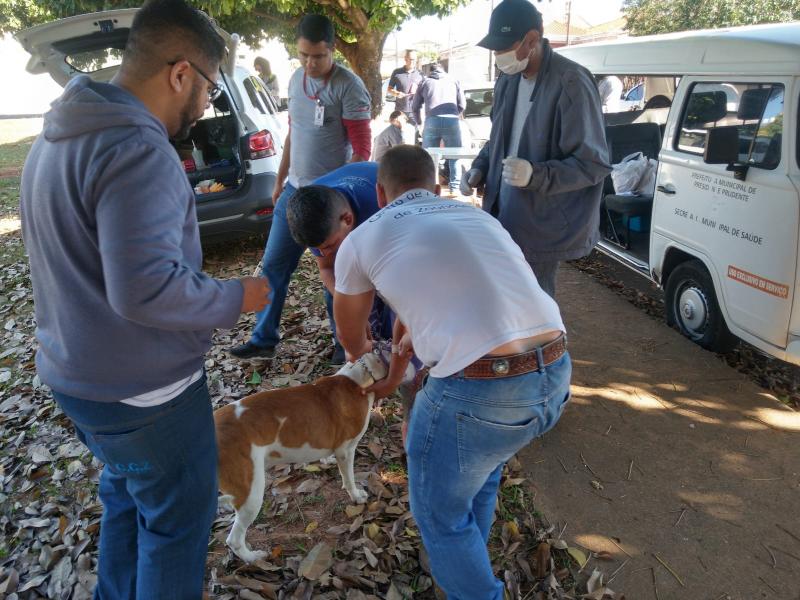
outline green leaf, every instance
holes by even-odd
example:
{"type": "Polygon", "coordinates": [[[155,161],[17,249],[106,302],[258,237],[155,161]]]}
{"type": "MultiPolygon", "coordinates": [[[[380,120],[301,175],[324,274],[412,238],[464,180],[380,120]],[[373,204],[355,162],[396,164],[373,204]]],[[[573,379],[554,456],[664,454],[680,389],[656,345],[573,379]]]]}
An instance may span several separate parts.
{"type": "Polygon", "coordinates": [[[258,372],[254,371],[250,379],[245,383],[252,385],[258,385],[262,382],[262,378],[260,374],[258,372]]]}

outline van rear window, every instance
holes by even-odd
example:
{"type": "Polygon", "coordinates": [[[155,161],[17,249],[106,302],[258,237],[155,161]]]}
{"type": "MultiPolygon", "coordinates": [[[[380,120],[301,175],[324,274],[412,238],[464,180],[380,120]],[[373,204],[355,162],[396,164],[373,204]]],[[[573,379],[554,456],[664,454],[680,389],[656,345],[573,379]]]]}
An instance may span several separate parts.
{"type": "Polygon", "coordinates": [[[676,144],[676,150],[700,155],[704,153],[708,130],[716,127],[735,126],[739,134],[739,162],[764,169],[775,169],[780,162],[783,125],[784,86],[779,84],[710,82],[693,83],[683,108],[683,116],[676,144]]]}

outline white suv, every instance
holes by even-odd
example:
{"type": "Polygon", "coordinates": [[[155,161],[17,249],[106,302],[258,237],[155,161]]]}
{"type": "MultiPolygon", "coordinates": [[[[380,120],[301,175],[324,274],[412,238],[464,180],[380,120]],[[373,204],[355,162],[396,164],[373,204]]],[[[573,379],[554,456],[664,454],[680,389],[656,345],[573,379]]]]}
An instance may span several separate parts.
{"type": "MultiPolygon", "coordinates": [[[[174,144],[196,193],[196,204],[201,235],[204,239],[268,233],[272,218],[272,196],[286,132],[277,117],[278,105],[258,78],[235,63],[239,37],[218,29],[228,48],[228,59],[220,68],[219,85],[225,90],[193,128],[188,140],[174,144]]],[[[48,73],[63,87],[74,76],[86,74],[98,81],[109,81],[117,71],[136,9],[123,9],[75,16],[21,31],[15,37],[32,56],[26,69],[33,74],[48,73]]]]}

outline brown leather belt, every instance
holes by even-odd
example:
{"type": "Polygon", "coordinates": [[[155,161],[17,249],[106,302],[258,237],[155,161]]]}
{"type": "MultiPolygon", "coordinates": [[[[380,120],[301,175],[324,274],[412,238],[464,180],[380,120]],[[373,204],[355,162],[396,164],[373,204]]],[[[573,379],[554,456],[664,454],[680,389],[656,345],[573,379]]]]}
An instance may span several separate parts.
{"type": "MultiPolygon", "coordinates": [[[[489,356],[479,359],[464,369],[463,377],[470,379],[481,379],[509,377],[531,372],[539,369],[538,347],[532,350],[514,355],[500,356],[489,356]]],[[[543,361],[543,368],[559,359],[566,351],[566,338],[563,333],[559,338],[540,347],[543,361]]]]}

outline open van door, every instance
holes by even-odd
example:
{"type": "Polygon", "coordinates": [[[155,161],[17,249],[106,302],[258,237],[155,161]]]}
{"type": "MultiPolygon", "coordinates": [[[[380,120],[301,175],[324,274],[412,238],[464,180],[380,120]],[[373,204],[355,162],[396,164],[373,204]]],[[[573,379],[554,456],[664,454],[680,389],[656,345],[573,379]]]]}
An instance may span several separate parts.
{"type": "MultiPolygon", "coordinates": [[[[109,81],[117,71],[137,8],[132,8],[77,15],[17,32],[15,37],[31,57],[26,68],[32,74],[49,73],[53,79],[63,87],[76,75],[86,74],[99,81],[109,81]]],[[[229,55],[235,57],[236,38],[216,26],[217,31],[225,42],[229,55]]],[[[223,62],[221,68],[229,77],[233,72],[233,60],[223,62]]]]}

